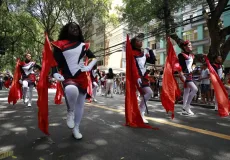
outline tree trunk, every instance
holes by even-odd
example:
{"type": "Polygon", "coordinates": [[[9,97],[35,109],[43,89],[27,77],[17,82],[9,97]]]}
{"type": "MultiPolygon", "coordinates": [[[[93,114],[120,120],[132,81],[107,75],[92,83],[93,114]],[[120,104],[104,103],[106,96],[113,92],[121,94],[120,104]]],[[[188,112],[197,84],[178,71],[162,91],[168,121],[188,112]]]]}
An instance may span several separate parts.
{"type": "Polygon", "coordinates": [[[211,43],[209,50],[208,57],[211,62],[215,61],[214,60],[214,57],[218,55],[222,55],[220,53],[220,49],[221,37],[220,37],[218,25],[214,24],[216,25],[212,26],[209,25],[209,32],[211,43]]]}

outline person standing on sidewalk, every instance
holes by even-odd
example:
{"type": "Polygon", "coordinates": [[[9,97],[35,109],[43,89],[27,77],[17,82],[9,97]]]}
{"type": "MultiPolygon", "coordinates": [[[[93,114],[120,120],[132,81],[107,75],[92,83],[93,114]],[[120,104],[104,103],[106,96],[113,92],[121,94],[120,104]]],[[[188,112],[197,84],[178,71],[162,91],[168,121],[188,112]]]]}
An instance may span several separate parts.
{"type": "Polygon", "coordinates": [[[210,75],[209,71],[207,67],[207,64],[203,64],[200,77],[199,79],[201,82],[201,92],[202,102],[203,104],[207,104],[207,103],[209,104],[211,100],[210,95],[210,75]]]}
{"type": "Polygon", "coordinates": [[[115,74],[113,72],[112,68],[109,68],[108,72],[103,79],[106,79],[106,87],[105,96],[106,98],[110,91],[111,97],[112,99],[113,97],[113,90],[114,82],[115,74]]]}
{"type": "Polygon", "coordinates": [[[70,22],[63,27],[60,32],[58,41],[52,42],[52,44],[54,47],[54,59],[56,60],[58,68],[61,70],[62,75],[58,73],[57,67],[52,68],[53,77],[57,80],[62,82],[64,87],[64,91],[67,99],[67,126],[72,129],[73,136],[77,139],[81,139],[83,137],[79,129],[80,124],[83,114],[84,110],[84,106],[88,84],[88,79],[86,72],[89,72],[95,65],[97,61],[94,54],[89,50],[90,44],[85,42],[79,25],[73,22],[70,22]],[[90,63],[85,67],[85,57],[92,59],[90,63]]]}

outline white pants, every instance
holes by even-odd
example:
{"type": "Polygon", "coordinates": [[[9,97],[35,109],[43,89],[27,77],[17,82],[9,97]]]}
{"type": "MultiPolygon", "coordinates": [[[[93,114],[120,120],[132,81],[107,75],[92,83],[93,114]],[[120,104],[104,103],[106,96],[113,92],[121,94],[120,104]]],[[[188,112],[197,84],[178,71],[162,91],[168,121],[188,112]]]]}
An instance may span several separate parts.
{"type": "Polygon", "coordinates": [[[98,85],[96,82],[93,82],[93,93],[92,98],[95,99],[96,97],[96,96],[98,85]]]}
{"type": "Polygon", "coordinates": [[[190,105],[192,101],[198,90],[197,86],[193,83],[195,82],[190,81],[192,82],[186,82],[187,87],[185,89],[184,87],[183,102],[183,107],[187,106],[185,105],[190,105]]]}
{"type": "Polygon", "coordinates": [[[141,113],[145,112],[146,108],[145,103],[147,103],[147,102],[151,97],[153,93],[152,89],[149,87],[145,87],[143,88],[142,89],[142,90],[144,93],[143,97],[140,103],[139,108],[141,113]]]}
{"type": "Polygon", "coordinates": [[[112,97],[113,95],[113,82],[114,84],[113,79],[107,79],[106,82],[106,90],[105,95],[106,97],[110,89],[110,93],[112,97]]]}
{"type": "Polygon", "coordinates": [[[75,125],[78,125],[79,127],[83,114],[84,110],[84,106],[86,95],[86,94],[81,93],[78,88],[74,85],[69,85],[65,87],[65,91],[68,102],[67,111],[70,112],[74,112],[74,117],[75,125]]]}
{"type": "Polygon", "coordinates": [[[23,80],[22,82],[23,94],[23,98],[24,100],[28,98],[29,101],[27,102],[32,103],[33,89],[34,85],[30,85],[29,87],[28,82],[29,81],[23,80]]]}

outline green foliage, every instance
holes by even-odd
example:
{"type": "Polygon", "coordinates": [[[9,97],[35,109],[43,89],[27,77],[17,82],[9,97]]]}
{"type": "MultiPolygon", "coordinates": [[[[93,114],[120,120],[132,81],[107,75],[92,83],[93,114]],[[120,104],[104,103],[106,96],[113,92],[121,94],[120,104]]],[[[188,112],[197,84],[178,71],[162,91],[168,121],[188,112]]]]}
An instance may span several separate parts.
{"type": "MultiPolygon", "coordinates": [[[[122,21],[126,21],[131,29],[134,27],[140,27],[154,19],[155,19],[159,20],[158,16],[163,16],[164,14],[164,0],[123,0],[124,4],[124,6],[119,8],[119,10],[123,16],[122,21]]],[[[193,3],[191,4],[196,4],[203,3],[203,0],[192,0],[194,1],[188,0],[169,0],[169,6],[171,13],[177,10],[186,4],[193,3]]]]}
{"type": "Polygon", "coordinates": [[[111,0],[61,0],[56,1],[54,0],[7,0],[2,3],[0,7],[0,49],[5,49],[5,55],[0,55],[0,70],[8,69],[13,70],[15,64],[16,58],[24,59],[23,55],[28,51],[30,51],[34,59],[39,63],[39,56],[41,58],[44,39],[44,32],[47,32],[51,40],[56,40],[59,34],[59,32],[62,26],[71,21],[77,22],[82,27],[83,33],[86,38],[93,34],[93,31],[95,22],[102,23],[115,23],[117,18],[113,15],[111,19],[109,15],[109,10],[111,6],[111,0]]]}

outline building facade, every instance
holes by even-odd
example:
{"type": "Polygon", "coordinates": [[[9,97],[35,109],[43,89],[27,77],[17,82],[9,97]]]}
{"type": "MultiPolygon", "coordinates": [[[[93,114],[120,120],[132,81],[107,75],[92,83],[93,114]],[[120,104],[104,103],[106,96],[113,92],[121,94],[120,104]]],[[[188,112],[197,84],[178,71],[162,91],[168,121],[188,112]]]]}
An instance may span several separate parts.
{"type": "MultiPolygon", "coordinates": [[[[192,18],[189,24],[179,27],[176,30],[178,36],[183,39],[191,41],[193,46],[193,53],[195,54],[199,54],[208,53],[210,44],[210,41],[208,28],[206,22],[201,15],[202,15],[203,8],[204,9],[202,5],[201,5],[194,7],[190,6],[192,5],[187,5],[189,6],[185,6],[183,9],[177,10],[179,11],[175,13],[176,20],[177,18],[180,22],[188,19],[192,18]],[[198,17],[197,18],[193,18],[194,17],[198,17]],[[201,16],[199,17],[196,16],[201,16]]],[[[146,39],[144,43],[144,47],[148,47],[154,49],[157,57],[157,65],[164,65],[166,56],[166,50],[165,48],[166,44],[164,38],[159,38],[161,39],[157,41],[153,38],[151,39],[146,39]]],[[[221,18],[224,24],[224,27],[229,26],[230,26],[230,11],[227,11],[223,13],[221,18]]],[[[226,67],[230,67],[230,53],[224,63],[225,68],[226,67]]],[[[182,51],[181,50],[176,43],[174,47],[177,54],[178,54],[182,51]]],[[[204,8],[209,12],[208,7],[204,8]]],[[[147,29],[145,33],[149,32],[147,29]]]]}

